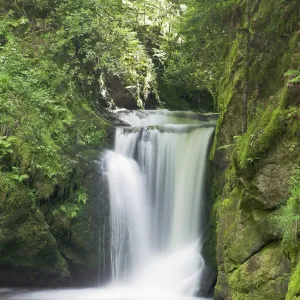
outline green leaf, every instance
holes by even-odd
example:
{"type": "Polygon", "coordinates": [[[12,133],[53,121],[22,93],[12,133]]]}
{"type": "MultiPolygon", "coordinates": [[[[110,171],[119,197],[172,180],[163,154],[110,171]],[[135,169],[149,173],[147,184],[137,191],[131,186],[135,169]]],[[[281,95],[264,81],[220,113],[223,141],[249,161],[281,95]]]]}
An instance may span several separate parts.
{"type": "Polygon", "coordinates": [[[63,205],[61,205],[60,208],[60,210],[66,213],[67,212],[67,208],[63,205]]]}

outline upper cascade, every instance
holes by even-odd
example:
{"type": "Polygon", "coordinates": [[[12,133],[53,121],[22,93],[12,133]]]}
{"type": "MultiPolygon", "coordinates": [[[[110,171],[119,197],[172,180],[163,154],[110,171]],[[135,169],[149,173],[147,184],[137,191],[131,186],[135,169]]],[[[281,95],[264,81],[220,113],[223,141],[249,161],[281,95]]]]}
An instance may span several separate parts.
{"type": "Polygon", "coordinates": [[[117,111],[116,112],[121,120],[122,120],[134,127],[159,126],[158,125],[176,124],[178,125],[182,124],[189,125],[215,125],[218,118],[218,114],[214,113],[206,114],[197,113],[188,111],[187,112],[181,111],[157,110],[142,110],[130,111],[122,109],[117,111]]]}

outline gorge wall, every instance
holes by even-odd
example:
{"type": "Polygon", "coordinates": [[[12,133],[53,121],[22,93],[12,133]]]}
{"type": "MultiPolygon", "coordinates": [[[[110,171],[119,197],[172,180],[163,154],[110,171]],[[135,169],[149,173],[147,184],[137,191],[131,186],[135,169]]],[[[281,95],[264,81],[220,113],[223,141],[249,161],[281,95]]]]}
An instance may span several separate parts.
{"type": "Polygon", "coordinates": [[[299,223],[300,185],[300,87],[289,70],[299,70],[300,62],[300,36],[299,25],[300,5],[298,1],[244,1],[239,12],[238,23],[240,28],[232,41],[225,65],[225,75],[221,82],[218,98],[220,113],[214,144],[211,153],[211,163],[214,206],[211,213],[211,229],[216,231],[215,245],[211,244],[208,251],[212,254],[215,247],[218,270],[218,278],[214,299],[300,299],[299,223]],[[243,114],[243,99],[246,79],[248,99],[248,133],[242,134],[243,114]],[[251,23],[247,24],[246,5],[251,5],[251,23]],[[250,43],[248,50],[245,46],[247,25],[250,43]],[[244,62],[248,51],[249,61],[244,62]]]}

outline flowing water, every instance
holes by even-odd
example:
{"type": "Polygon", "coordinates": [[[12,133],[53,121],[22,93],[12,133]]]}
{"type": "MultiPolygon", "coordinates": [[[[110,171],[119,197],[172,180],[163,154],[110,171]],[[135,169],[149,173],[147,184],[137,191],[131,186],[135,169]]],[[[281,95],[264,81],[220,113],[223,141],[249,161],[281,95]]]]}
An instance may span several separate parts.
{"type": "Polygon", "coordinates": [[[189,112],[172,112],[162,110],[158,111],[118,111],[119,117],[133,127],[117,128],[115,136],[115,145],[113,150],[107,150],[104,155],[106,179],[109,187],[110,203],[112,284],[105,288],[73,290],[64,290],[31,292],[17,291],[10,299],[118,299],[122,300],[143,299],[159,299],[164,300],[189,299],[196,295],[203,276],[205,264],[201,254],[202,236],[205,219],[206,163],[209,144],[216,121],[216,115],[201,115],[189,112]]]}

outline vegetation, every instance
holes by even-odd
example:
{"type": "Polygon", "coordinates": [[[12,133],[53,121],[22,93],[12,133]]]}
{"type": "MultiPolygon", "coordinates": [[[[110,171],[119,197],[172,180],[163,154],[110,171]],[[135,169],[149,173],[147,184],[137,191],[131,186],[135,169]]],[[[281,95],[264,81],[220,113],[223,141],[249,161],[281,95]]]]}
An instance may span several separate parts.
{"type": "MultiPolygon", "coordinates": [[[[213,66],[206,70],[213,70],[214,65],[220,72],[213,72],[209,82],[215,86],[214,97],[220,112],[220,116],[210,157],[216,170],[212,194],[215,202],[213,213],[216,219],[217,251],[218,279],[215,295],[215,299],[267,299],[276,294],[277,299],[295,299],[299,297],[299,259],[297,219],[298,215],[295,194],[297,182],[297,170],[300,163],[299,148],[299,95],[298,72],[300,64],[299,55],[299,20],[300,6],[298,1],[212,1],[204,7],[205,1],[195,1],[193,7],[199,7],[203,4],[201,11],[195,10],[194,16],[217,8],[222,2],[228,4],[228,18],[221,18],[213,24],[226,34],[225,40],[218,46],[218,40],[209,41],[220,56],[215,60],[213,56],[205,57],[213,52],[202,55],[213,66]],[[267,252],[272,247],[271,260],[278,256],[278,264],[268,263],[267,252]],[[293,184],[289,183],[292,176],[293,184]]],[[[194,23],[195,28],[211,28],[208,20],[203,17],[194,23]],[[204,20],[208,23],[199,24],[204,20]]],[[[201,56],[194,55],[194,65],[196,60],[204,67],[206,62],[201,62],[201,56]]],[[[197,49],[201,36],[189,48],[197,49]]]]}
{"type": "MultiPolygon", "coordinates": [[[[107,123],[97,116],[95,109],[100,105],[111,106],[122,101],[118,93],[123,97],[131,99],[136,106],[143,107],[149,94],[156,94],[154,63],[160,57],[158,48],[147,48],[147,37],[157,25],[161,31],[165,25],[166,11],[171,4],[162,1],[159,6],[153,8],[150,4],[145,2],[123,3],[118,2],[73,0],[60,2],[59,1],[1,1],[0,40],[1,67],[0,78],[0,101],[1,113],[0,134],[0,157],[2,164],[1,171],[5,181],[22,183],[30,188],[37,197],[48,198],[52,193],[55,186],[69,177],[76,163],[74,159],[74,145],[82,145],[99,146],[106,136],[107,123]],[[148,54],[151,49],[153,57],[148,54]]],[[[156,38],[162,33],[158,31],[156,38]]]]}
{"type": "MultiPolygon", "coordinates": [[[[27,281],[43,281],[45,277],[66,278],[73,269],[72,264],[88,266],[97,270],[99,227],[104,225],[94,216],[95,204],[90,196],[92,188],[87,189],[86,179],[91,171],[85,169],[89,159],[94,159],[96,151],[106,144],[112,129],[112,117],[103,107],[127,106],[137,108],[147,106],[150,98],[154,98],[154,103],[158,102],[155,65],[162,57],[158,42],[167,26],[165,21],[175,10],[176,5],[165,1],[153,7],[150,1],[143,1],[69,0],[63,1],[49,0],[12,1],[0,0],[0,206],[0,237],[1,267],[25,269],[35,275],[27,281]],[[86,233],[86,227],[82,224],[88,224],[95,232],[86,233]]],[[[102,214],[107,214],[104,206],[102,214]]]]}
{"type": "Polygon", "coordinates": [[[279,218],[280,223],[283,229],[283,236],[282,245],[284,250],[290,255],[293,260],[297,259],[298,254],[300,249],[299,248],[299,237],[300,229],[299,231],[300,213],[300,169],[296,168],[293,173],[290,181],[291,187],[290,197],[287,202],[287,203],[283,208],[282,214],[279,218]]]}
{"type": "Polygon", "coordinates": [[[164,76],[167,83],[174,86],[177,89],[183,90],[187,84],[188,90],[191,91],[201,88],[209,89],[215,96],[217,92],[217,83],[222,74],[222,69],[225,64],[225,60],[229,45],[226,41],[233,34],[235,30],[231,25],[232,10],[238,5],[238,1],[227,0],[225,1],[207,1],[187,1],[187,10],[184,14],[184,18],[180,20],[177,26],[178,34],[168,43],[167,48],[169,56],[166,71],[164,76]]]}
{"type": "MultiPolygon", "coordinates": [[[[213,180],[215,203],[213,219],[218,236],[217,252],[220,274],[217,291],[220,298],[234,295],[233,299],[243,299],[249,289],[255,298],[266,284],[264,276],[278,286],[287,283],[289,275],[293,272],[289,285],[290,299],[299,294],[299,229],[299,118],[300,61],[299,50],[299,24],[300,6],[298,0],[188,0],[184,1],[118,0],[0,0],[0,238],[0,279],[2,266],[12,268],[39,269],[63,278],[70,276],[71,264],[96,265],[94,257],[89,260],[81,257],[89,252],[89,240],[95,251],[97,240],[94,235],[84,229],[83,222],[96,229],[98,224],[90,217],[94,209],[86,183],[88,152],[94,160],[97,151],[107,143],[113,126],[113,118],[104,108],[126,107],[131,109],[165,107],[173,109],[191,109],[199,111],[219,111],[220,115],[210,158],[215,162],[214,170],[221,173],[213,180]],[[264,269],[257,270],[264,260],[270,261],[273,253],[283,266],[279,271],[275,264],[269,273],[264,269]],[[254,283],[243,283],[241,291],[238,286],[241,277],[252,278],[253,274],[257,274],[254,283]],[[282,175],[280,183],[274,174],[275,170],[282,175]],[[281,229],[274,225],[275,220],[281,224],[281,229]],[[23,257],[22,246],[28,255],[23,257]],[[229,295],[221,295],[228,290],[229,295]],[[283,252],[279,249],[280,241],[283,252]]],[[[105,227],[105,221],[99,225],[105,227]]]]}

